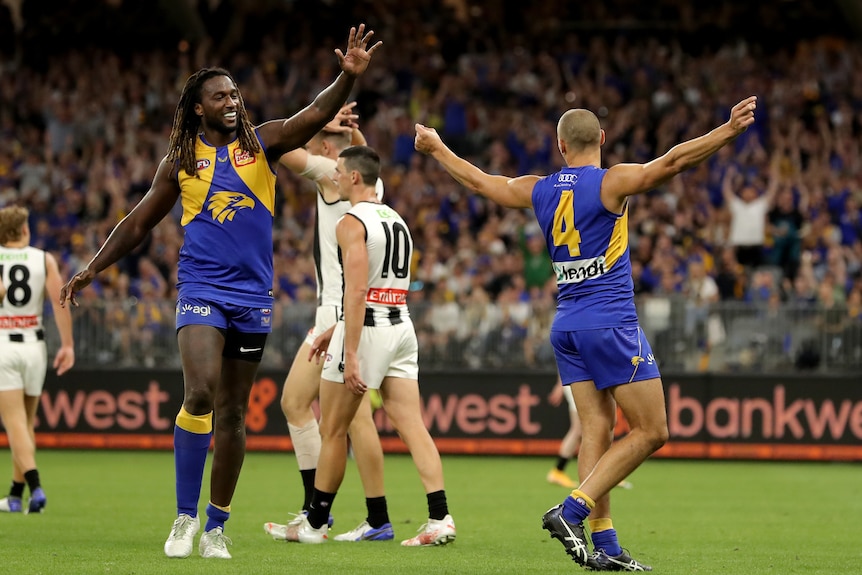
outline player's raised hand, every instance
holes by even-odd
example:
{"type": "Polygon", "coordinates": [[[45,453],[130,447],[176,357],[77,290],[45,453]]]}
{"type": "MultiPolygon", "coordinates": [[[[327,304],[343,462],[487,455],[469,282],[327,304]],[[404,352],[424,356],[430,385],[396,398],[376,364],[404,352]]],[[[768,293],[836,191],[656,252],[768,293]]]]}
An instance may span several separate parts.
{"type": "Polygon", "coordinates": [[[356,121],[359,116],[353,109],[357,103],[354,101],[344,105],[330,122],[324,127],[324,131],[334,133],[349,133],[359,127],[356,121]]]}
{"type": "Polygon", "coordinates": [[[755,120],[756,96],[751,96],[736,104],[731,110],[731,114],[728,122],[731,128],[736,134],[740,134],[746,130],[755,120]]]}
{"type": "Polygon", "coordinates": [[[83,289],[90,284],[95,277],[94,273],[88,269],[84,269],[73,276],[60,290],[59,302],[61,307],[65,307],[67,299],[72,305],[77,307],[78,303],[75,294],[83,289]]]}
{"type": "Polygon", "coordinates": [[[365,24],[360,24],[358,28],[351,26],[346,53],[337,48],[335,50],[341,69],[346,73],[353,76],[358,76],[364,72],[370,62],[372,54],[376,50],[383,44],[381,40],[369,48],[367,46],[374,33],[372,30],[365,32],[365,24]]]}
{"type": "Polygon", "coordinates": [[[418,123],[415,126],[416,134],[414,142],[414,146],[417,151],[426,154],[430,154],[434,152],[434,150],[443,145],[440,137],[435,128],[430,128],[418,123]]]}

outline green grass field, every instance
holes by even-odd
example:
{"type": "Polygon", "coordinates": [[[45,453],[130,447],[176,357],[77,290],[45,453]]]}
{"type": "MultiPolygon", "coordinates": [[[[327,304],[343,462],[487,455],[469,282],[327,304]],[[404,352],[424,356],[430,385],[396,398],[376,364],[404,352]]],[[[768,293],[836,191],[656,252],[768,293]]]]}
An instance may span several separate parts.
{"type": "MultiPolygon", "coordinates": [[[[20,575],[54,574],[300,574],[305,573],[424,574],[460,574],[582,572],[540,526],[543,512],[563,499],[568,490],[547,484],[543,479],[552,462],[549,458],[444,456],[449,504],[458,528],[458,541],[443,548],[400,548],[399,541],[413,535],[427,515],[424,492],[408,456],[388,454],[386,466],[389,508],[397,541],[372,543],[329,543],[317,546],[275,542],[262,531],[264,521],[282,521],[301,505],[301,487],[293,454],[248,454],[233,505],[233,514],[226,531],[233,541],[231,561],[203,560],[195,553],[184,561],[163,557],[162,546],[174,518],[172,453],[161,452],[42,451],[37,455],[49,503],[44,515],[0,515],[0,573],[20,575]]],[[[861,572],[862,468],[853,464],[702,462],[650,460],[633,474],[634,490],[613,492],[614,520],[624,546],[660,574],[825,574],[861,572]]],[[[334,507],[336,533],[352,528],[364,518],[366,508],[353,461],[334,507]]],[[[209,485],[204,486],[202,510],[209,485]]]]}

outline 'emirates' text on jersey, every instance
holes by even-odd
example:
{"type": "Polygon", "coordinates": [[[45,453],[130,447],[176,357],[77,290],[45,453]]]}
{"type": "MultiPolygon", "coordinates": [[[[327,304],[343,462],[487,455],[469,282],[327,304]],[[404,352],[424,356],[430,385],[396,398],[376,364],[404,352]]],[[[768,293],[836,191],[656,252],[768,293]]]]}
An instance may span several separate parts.
{"type": "Polygon", "coordinates": [[[612,213],[603,206],[600,196],[601,182],[607,170],[589,166],[564,169],[537,181],[532,193],[532,201],[536,217],[543,231],[558,285],[558,303],[552,330],[568,331],[637,325],[628,241],[628,203],[621,214],[612,213]]]}
{"type": "Polygon", "coordinates": [[[11,248],[0,246],[0,278],[7,290],[6,296],[0,303],[0,332],[19,334],[33,333],[43,328],[44,299],[46,276],[45,252],[33,247],[11,248]]]}
{"type": "Polygon", "coordinates": [[[251,307],[271,307],[273,299],[271,293],[273,280],[272,233],[274,213],[276,175],[267,161],[264,151],[249,153],[240,149],[238,139],[225,146],[215,147],[207,143],[200,134],[196,143],[197,176],[188,174],[180,168],[178,176],[183,213],[181,222],[185,232],[184,244],[180,251],[178,270],[178,288],[180,292],[213,297],[226,303],[251,307]]]}
{"type": "Polygon", "coordinates": [[[413,241],[407,225],[398,213],[384,204],[369,202],[360,202],[351,207],[346,217],[355,216],[365,227],[368,258],[368,291],[366,297],[366,309],[370,310],[373,317],[373,325],[383,326],[399,323],[408,317],[407,298],[410,281],[410,270],[413,248],[413,241]]]}

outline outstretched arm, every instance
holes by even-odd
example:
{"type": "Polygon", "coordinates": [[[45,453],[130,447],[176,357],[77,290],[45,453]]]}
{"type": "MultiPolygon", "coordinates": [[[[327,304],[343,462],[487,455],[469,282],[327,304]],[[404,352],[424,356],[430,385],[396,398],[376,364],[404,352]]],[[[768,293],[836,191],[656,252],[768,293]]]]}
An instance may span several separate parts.
{"type": "Polygon", "coordinates": [[[539,176],[524,176],[513,178],[488,174],[469,162],[461,158],[445,145],[436,130],[416,123],[416,135],[414,145],[416,150],[432,157],[458,182],[472,191],[488,198],[501,206],[515,208],[532,208],[532,190],[539,176]]]}
{"type": "Polygon", "coordinates": [[[304,144],[333,118],[346,100],[354,84],[356,78],[366,70],[373,53],[383,42],[379,42],[366,49],[374,33],[370,30],[366,33],[364,24],[360,24],[359,28],[351,28],[347,46],[347,52],[343,53],[339,48],[335,50],[342,71],[333,83],[326,88],[306,107],[288,119],[266,122],[259,127],[259,132],[267,150],[267,155],[270,161],[275,161],[283,154],[304,144]]]}
{"type": "Polygon", "coordinates": [[[699,164],[740,135],[754,122],[754,113],[756,106],[756,96],[750,96],[735,105],[731,110],[730,119],[725,123],[704,135],[674,146],[667,153],[645,164],[618,164],[608,169],[603,181],[601,193],[603,203],[610,211],[619,212],[626,197],[648,191],[659,186],[678,174],[699,164]]]}
{"type": "Polygon", "coordinates": [[[137,246],[159,221],[163,219],[175,204],[180,192],[177,180],[172,176],[174,169],[173,164],[164,158],[160,163],[150,189],[130,213],[119,222],[87,267],[72,277],[62,288],[59,293],[59,303],[63,307],[68,299],[73,305],[77,305],[75,294],[90,284],[97,274],[117,261],[137,246]]]}

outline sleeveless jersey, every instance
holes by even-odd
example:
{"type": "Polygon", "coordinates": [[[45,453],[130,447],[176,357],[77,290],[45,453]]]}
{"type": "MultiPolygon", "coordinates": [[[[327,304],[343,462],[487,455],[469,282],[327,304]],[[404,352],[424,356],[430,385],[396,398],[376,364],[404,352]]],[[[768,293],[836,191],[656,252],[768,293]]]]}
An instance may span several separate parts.
{"type": "Polygon", "coordinates": [[[216,147],[209,144],[199,135],[196,143],[197,175],[189,175],[180,168],[178,176],[183,212],[181,221],[185,234],[178,265],[178,289],[180,294],[214,298],[218,301],[242,306],[271,308],[273,301],[272,294],[273,270],[272,231],[274,212],[276,175],[267,161],[264,151],[249,153],[240,149],[238,139],[225,146],[216,147]]]}
{"type": "Polygon", "coordinates": [[[0,334],[31,334],[34,340],[36,332],[43,329],[43,318],[46,275],[45,251],[33,247],[11,248],[0,246],[0,278],[7,290],[6,296],[0,303],[0,334]]]}
{"type": "Polygon", "coordinates": [[[557,309],[552,330],[567,331],[628,326],[636,326],[638,322],[634,300],[628,237],[628,203],[621,214],[612,213],[603,206],[600,197],[601,182],[607,170],[590,166],[568,168],[539,180],[533,188],[532,199],[535,214],[544,235],[553,266],[558,288],[557,309]]]}
{"type": "Polygon", "coordinates": [[[402,323],[409,315],[407,304],[407,295],[410,282],[410,267],[413,249],[413,240],[407,225],[398,213],[384,204],[369,202],[359,202],[351,207],[347,214],[358,219],[365,226],[368,257],[368,291],[366,297],[366,326],[384,326],[402,323]]]}
{"type": "MultiPolygon", "coordinates": [[[[337,222],[351,207],[349,200],[338,200],[332,203],[327,203],[318,184],[317,187],[316,219],[313,248],[313,255],[316,269],[317,297],[318,305],[341,306],[343,294],[343,283],[342,270],[339,262],[338,247],[335,230],[337,222]]],[[[328,176],[334,174],[337,163],[334,159],[321,156],[317,158],[319,172],[328,176]]],[[[383,194],[382,180],[378,179],[377,185],[378,199],[382,200],[383,194]]]]}
{"type": "MultiPolygon", "coordinates": [[[[342,302],[343,287],[342,272],[338,257],[338,245],[335,231],[337,222],[350,209],[351,205],[349,201],[337,200],[331,203],[327,203],[317,181],[315,181],[317,192],[315,232],[313,243],[313,256],[316,270],[317,296],[318,305],[340,306],[342,302]]],[[[320,165],[320,173],[331,177],[335,172],[337,161],[323,156],[316,158],[320,165]]]]}

